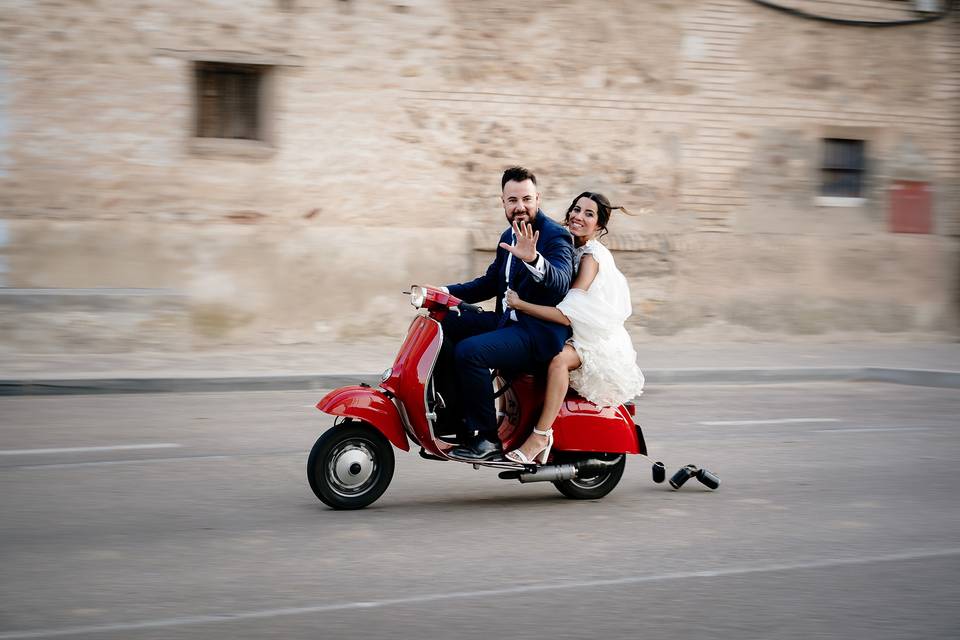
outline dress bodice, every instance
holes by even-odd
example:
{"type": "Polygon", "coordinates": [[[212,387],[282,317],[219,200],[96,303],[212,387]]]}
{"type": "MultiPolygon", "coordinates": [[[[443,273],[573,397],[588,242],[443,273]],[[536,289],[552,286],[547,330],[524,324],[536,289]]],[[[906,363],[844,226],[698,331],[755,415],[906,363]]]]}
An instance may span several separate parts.
{"type": "Polygon", "coordinates": [[[589,254],[595,254],[595,246],[600,243],[594,238],[584,243],[586,244],[574,248],[573,266],[574,270],[574,276],[579,272],[579,268],[583,256],[589,254]]]}

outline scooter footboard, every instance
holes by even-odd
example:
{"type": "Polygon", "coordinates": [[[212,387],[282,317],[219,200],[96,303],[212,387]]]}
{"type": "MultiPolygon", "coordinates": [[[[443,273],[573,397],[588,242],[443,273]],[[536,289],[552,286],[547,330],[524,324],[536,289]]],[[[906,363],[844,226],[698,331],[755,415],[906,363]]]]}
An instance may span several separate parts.
{"type": "Polygon", "coordinates": [[[553,424],[554,436],[554,448],[558,451],[576,451],[639,454],[646,455],[647,450],[641,427],[633,423],[624,407],[598,407],[583,400],[567,398],[558,417],[553,424]]]}

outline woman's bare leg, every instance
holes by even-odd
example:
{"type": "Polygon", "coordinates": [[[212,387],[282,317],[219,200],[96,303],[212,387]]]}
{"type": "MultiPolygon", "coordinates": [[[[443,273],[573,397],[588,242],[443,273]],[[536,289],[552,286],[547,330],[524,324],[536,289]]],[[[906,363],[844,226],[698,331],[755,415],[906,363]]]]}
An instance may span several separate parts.
{"type": "Polygon", "coordinates": [[[568,344],[551,362],[548,369],[544,406],[536,427],[541,430],[549,429],[558,415],[565,397],[569,388],[569,372],[581,367],[581,361],[574,347],[568,344]]]}
{"type": "MultiPolygon", "coordinates": [[[[581,361],[575,349],[570,345],[566,345],[562,351],[552,360],[548,368],[546,390],[543,409],[536,425],[537,429],[544,431],[550,429],[560,410],[569,387],[569,372],[581,367],[581,361]]],[[[529,459],[538,453],[547,445],[548,437],[532,433],[518,449],[529,459]]]]}

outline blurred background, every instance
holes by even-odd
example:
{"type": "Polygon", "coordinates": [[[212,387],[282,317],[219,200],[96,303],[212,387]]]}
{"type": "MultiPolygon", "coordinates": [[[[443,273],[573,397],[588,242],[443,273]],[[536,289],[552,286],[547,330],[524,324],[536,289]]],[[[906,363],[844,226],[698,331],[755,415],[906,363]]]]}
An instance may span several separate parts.
{"type": "Polygon", "coordinates": [[[503,221],[498,177],[507,165],[526,165],[539,175],[545,210],[558,220],[575,194],[589,187],[642,215],[615,217],[607,241],[631,283],[635,312],[629,328],[638,342],[877,338],[955,339],[960,313],[960,18],[947,1],[693,0],[682,2],[591,1],[350,0],[141,1],[137,2],[1,2],[0,46],[0,344],[5,350],[40,352],[188,351],[401,336],[411,316],[402,292],[411,282],[448,283],[472,277],[488,265],[503,221]]]}
{"type": "Polygon", "coordinates": [[[160,640],[194,638],[734,638],[956,638],[960,621],[960,512],[953,474],[960,450],[960,1],[917,0],[0,0],[0,639],[61,637],[160,640]],[[632,455],[619,487],[603,500],[566,500],[546,481],[528,485],[398,451],[392,486],[363,512],[332,511],[316,500],[303,474],[308,451],[334,420],[314,408],[329,389],[376,377],[391,361],[414,312],[402,292],[413,283],[445,284],[472,278],[487,268],[504,224],[499,181],[503,168],[518,164],[536,171],[547,213],[558,220],[576,193],[597,189],[638,215],[614,215],[606,241],[632,289],[631,331],[648,384],[635,412],[652,455],[673,472],[691,462],[723,478],[718,492],[692,480],[677,491],[652,482],[649,462],[632,455]]]}

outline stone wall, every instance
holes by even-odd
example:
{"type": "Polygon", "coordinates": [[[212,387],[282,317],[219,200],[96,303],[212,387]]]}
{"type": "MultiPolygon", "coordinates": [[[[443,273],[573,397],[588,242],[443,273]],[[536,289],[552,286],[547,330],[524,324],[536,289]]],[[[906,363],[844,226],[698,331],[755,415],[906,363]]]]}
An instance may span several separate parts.
{"type": "MultiPolygon", "coordinates": [[[[500,171],[509,164],[525,164],[540,174],[546,210],[558,219],[574,194],[586,188],[602,190],[641,215],[615,219],[609,242],[634,288],[633,330],[638,340],[827,334],[850,331],[949,332],[957,328],[960,167],[960,15],[923,25],[874,29],[799,19],[746,0],[512,2],[489,0],[350,0],[59,2],[6,3],[0,19],[0,273],[9,288],[152,288],[184,295],[189,340],[170,340],[171,348],[285,342],[402,332],[411,316],[400,291],[413,281],[446,282],[468,278],[485,265],[503,220],[498,200],[500,171]],[[270,64],[265,141],[197,139],[194,135],[194,61],[270,64]],[[826,206],[818,198],[820,143],[825,136],[867,140],[868,179],[864,200],[853,207],[826,206]],[[908,236],[887,231],[890,186],[894,179],[926,180],[934,189],[934,234],[908,236]]],[[[784,2],[787,6],[839,16],[881,20],[910,17],[909,2],[784,2]]],[[[83,348],[129,348],[110,344],[111,314],[104,310],[103,335],[83,348]]],[[[5,330],[0,341],[31,348],[5,330]]]]}

